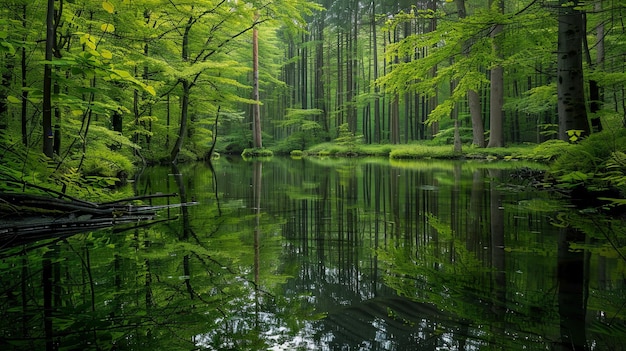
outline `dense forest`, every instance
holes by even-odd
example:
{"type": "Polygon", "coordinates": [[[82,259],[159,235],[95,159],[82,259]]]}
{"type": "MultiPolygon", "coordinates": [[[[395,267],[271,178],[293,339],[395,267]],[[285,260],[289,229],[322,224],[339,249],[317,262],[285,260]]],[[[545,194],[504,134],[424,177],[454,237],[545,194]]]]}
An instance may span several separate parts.
{"type": "MultiPolygon", "coordinates": [[[[572,144],[604,130],[614,140],[621,140],[626,122],[625,24],[626,0],[574,1],[477,1],[324,1],[317,3],[300,0],[263,1],[67,0],[9,0],[0,11],[0,123],[4,177],[18,179],[55,177],[66,187],[86,175],[93,183],[109,185],[131,173],[135,164],[192,161],[209,157],[215,152],[239,154],[247,148],[267,148],[276,153],[285,153],[347,138],[361,144],[414,144],[426,140],[435,145],[454,144],[456,152],[464,148],[495,148],[558,139],[572,144]]],[[[624,168],[623,152],[613,149],[609,151],[614,166],[624,168]]]]}

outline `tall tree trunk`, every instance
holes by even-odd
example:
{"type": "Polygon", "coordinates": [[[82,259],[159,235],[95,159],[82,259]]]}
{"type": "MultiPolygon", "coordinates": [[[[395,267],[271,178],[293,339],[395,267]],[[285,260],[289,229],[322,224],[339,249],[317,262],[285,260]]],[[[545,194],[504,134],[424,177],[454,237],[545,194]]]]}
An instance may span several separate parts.
{"type": "MultiPolygon", "coordinates": [[[[394,92],[392,100],[389,101],[389,140],[391,144],[399,144],[400,142],[399,112],[399,94],[394,92]]],[[[399,40],[398,30],[396,27],[393,31],[393,37],[389,37],[389,42],[397,43],[399,40]]],[[[399,63],[399,56],[396,54],[394,54],[393,61],[393,66],[397,66],[399,63]]]]}
{"type": "Polygon", "coordinates": [[[181,100],[181,110],[180,125],[178,135],[175,143],[170,155],[170,159],[172,163],[176,163],[183,144],[185,133],[186,135],[188,117],[189,95],[191,83],[184,79],[182,81],[182,88],[183,88],[181,100]]]}
{"type": "Polygon", "coordinates": [[[582,137],[588,136],[590,131],[585,104],[585,100],[582,61],[582,45],[584,32],[583,15],[578,8],[578,1],[559,0],[561,4],[558,20],[557,80],[559,130],[559,139],[566,141],[575,141],[582,137]]]}
{"type": "MultiPolygon", "coordinates": [[[[21,50],[21,85],[22,89],[21,98],[21,107],[20,111],[21,119],[21,130],[22,142],[24,146],[28,146],[28,130],[27,109],[28,89],[26,89],[27,85],[27,57],[26,46],[23,46],[21,50]]],[[[25,33],[27,33],[26,28],[28,27],[27,12],[27,6],[25,3],[22,7],[22,26],[25,33]]],[[[27,40],[27,34],[24,34],[23,39],[25,43],[27,40]]]]}
{"type": "Polygon", "coordinates": [[[315,85],[314,94],[315,94],[314,101],[314,108],[320,109],[322,113],[319,117],[318,121],[326,134],[329,130],[329,128],[326,107],[324,78],[324,38],[325,16],[327,14],[323,13],[317,17],[316,25],[316,39],[317,43],[315,51],[315,68],[314,74],[315,76],[314,80],[315,85]]]}
{"type": "Polygon", "coordinates": [[[472,143],[480,148],[485,147],[485,135],[483,119],[482,114],[482,109],[480,103],[480,97],[476,90],[468,90],[467,94],[468,100],[469,109],[471,118],[473,139],[472,143]]]}
{"type": "MultiPolygon", "coordinates": [[[[428,105],[427,109],[429,114],[433,110],[437,107],[438,103],[438,97],[436,91],[432,96],[429,97],[428,101],[428,105]]],[[[430,19],[428,31],[433,33],[437,28],[437,21],[436,16],[432,17],[434,18],[430,19]]],[[[428,9],[436,13],[437,9],[437,0],[432,0],[428,2],[428,9]]],[[[431,124],[431,130],[432,136],[436,135],[439,131],[439,125],[438,121],[431,124]]],[[[438,68],[435,64],[432,68],[430,73],[432,77],[436,77],[438,68]]]]}
{"type": "MultiPolygon", "coordinates": [[[[299,72],[301,77],[299,86],[300,90],[300,100],[302,109],[308,109],[308,51],[309,49],[307,44],[309,40],[307,33],[303,33],[301,37],[302,45],[300,49],[300,70],[299,72]]],[[[257,49],[258,47],[258,33],[257,35],[257,49]]],[[[258,50],[257,52],[257,58],[258,56],[258,50]]],[[[253,46],[254,44],[254,39],[253,40],[253,46]]]]}
{"type": "Polygon", "coordinates": [[[354,82],[355,76],[353,60],[355,43],[353,39],[353,28],[351,24],[345,36],[346,40],[346,59],[344,63],[346,67],[346,102],[344,107],[347,113],[346,116],[350,133],[356,133],[356,120],[354,110],[354,98],[355,94],[354,89],[354,82]]]}
{"type": "Polygon", "coordinates": [[[169,149],[170,143],[170,135],[169,131],[171,123],[171,107],[170,94],[168,93],[166,97],[166,129],[167,131],[165,137],[166,137],[165,141],[165,145],[166,149],[169,149]]]}
{"type": "MultiPolygon", "coordinates": [[[[8,129],[9,122],[8,124],[9,119],[8,116],[9,106],[7,100],[11,86],[11,82],[13,78],[13,58],[8,55],[4,55],[7,62],[3,62],[5,66],[0,77],[1,80],[0,85],[0,130],[8,129]]],[[[25,48],[22,48],[22,57],[24,57],[25,48]]]]}
{"type": "Polygon", "coordinates": [[[400,144],[399,111],[399,94],[395,93],[391,102],[390,107],[389,130],[390,128],[390,142],[393,144],[400,144]]]}
{"type": "MultiPolygon", "coordinates": [[[[490,76],[491,85],[490,94],[490,123],[489,142],[487,147],[500,147],[504,146],[503,120],[504,86],[503,68],[499,63],[491,69],[490,76]]],[[[499,37],[503,29],[503,25],[498,23],[494,25],[492,32],[492,46],[494,53],[497,58],[501,58],[501,48],[499,42],[499,37]]],[[[504,0],[497,0],[498,10],[504,13],[504,0]]]]}
{"type": "MultiPolygon", "coordinates": [[[[472,126],[473,139],[472,143],[476,146],[481,147],[485,147],[484,125],[483,121],[479,95],[476,90],[470,89],[467,92],[468,103],[472,126]]],[[[458,15],[460,19],[466,18],[467,14],[465,0],[456,0],[458,15]]],[[[465,56],[470,56],[470,49],[471,45],[468,40],[463,46],[465,56]]]]}
{"type": "Polygon", "coordinates": [[[337,68],[337,85],[336,100],[336,104],[335,108],[337,112],[337,116],[335,126],[338,129],[339,126],[344,123],[344,102],[343,98],[344,92],[343,88],[344,72],[342,64],[343,44],[342,46],[343,41],[342,40],[343,36],[340,30],[337,33],[337,62],[336,60],[337,68]]]}
{"type": "MultiPolygon", "coordinates": [[[[170,154],[170,159],[172,163],[176,163],[183,144],[184,138],[187,133],[189,99],[190,91],[192,84],[187,78],[181,78],[180,81],[182,85],[182,94],[180,106],[181,108],[180,125],[177,139],[170,154]]],[[[182,46],[181,57],[183,62],[189,62],[189,35],[194,19],[193,17],[189,17],[188,21],[185,27],[182,40],[182,46]]]]}
{"type": "Polygon", "coordinates": [[[253,29],[253,37],[252,41],[253,51],[253,99],[255,103],[253,106],[253,142],[255,148],[262,148],[261,122],[260,115],[259,81],[258,54],[258,30],[255,25],[253,29]]]}
{"type": "MultiPolygon", "coordinates": [[[[373,57],[373,76],[374,81],[378,79],[378,61],[377,38],[377,34],[376,11],[375,13],[376,6],[376,2],[372,0],[371,9],[371,25],[372,29],[373,45],[372,43],[373,49],[372,55],[373,57]]],[[[380,100],[379,95],[380,89],[378,84],[374,84],[374,143],[381,143],[381,125],[380,104],[380,100]]]]}
{"type": "MultiPolygon", "coordinates": [[[[21,52],[21,78],[22,96],[20,113],[21,117],[21,130],[22,142],[24,146],[28,146],[28,128],[27,105],[28,99],[27,78],[26,80],[27,72],[27,55],[26,48],[27,47],[23,46],[21,52]]],[[[23,5],[23,25],[26,29],[26,5],[23,5]]],[[[27,38],[24,38],[25,43],[27,38]]]]}
{"type": "MultiPolygon", "coordinates": [[[[592,132],[599,132],[603,129],[600,117],[597,114],[601,108],[603,98],[599,84],[595,79],[589,79],[589,98],[590,102],[589,111],[591,114],[591,126],[592,132]]],[[[587,42],[586,36],[583,36],[583,40],[585,44],[585,50],[588,66],[598,69],[598,68],[602,68],[604,60],[604,24],[601,20],[596,27],[596,41],[595,45],[596,51],[596,59],[594,63],[590,54],[589,46],[587,42]]],[[[594,4],[594,11],[599,14],[603,9],[602,1],[600,0],[594,4]]],[[[586,25],[586,15],[583,19],[583,25],[586,25]]]]}
{"type": "Polygon", "coordinates": [[[50,62],[53,57],[53,51],[55,38],[54,11],[54,6],[55,0],[48,0],[47,6],[46,25],[45,63],[44,68],[43,91],[43,108],[42,115],[43,137],[43,152],[46,156],[51,158],[53,155],[53,141],[52,118],[52,66],[50,62]]]}
{"type": "MultiPolygon", "coordinates": [[[[454,122],[453,129],[454,127],[453,138],[453,149],[454,153],[460,154],[462,151],[462,144],[460,135],[459,116],[459,104],[457,101],[454,106],[451,112],[451,117],[454,122]]],[[[450,97],[452,95],[458,82],[455,80],[450,81],[450,97]]]]}

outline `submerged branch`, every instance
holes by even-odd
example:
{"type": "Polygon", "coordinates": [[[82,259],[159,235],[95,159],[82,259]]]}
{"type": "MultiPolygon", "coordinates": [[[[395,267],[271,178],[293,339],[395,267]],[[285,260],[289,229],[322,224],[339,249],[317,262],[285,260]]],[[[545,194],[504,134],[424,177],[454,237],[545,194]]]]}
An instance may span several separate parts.
{"type": "Polygon", "coordinates": [[[143,222],[154,222],[158,210],[192,205],[196,202],[154,206],[150,205],[136,205],[132,202],[156,198],[177,196],[174,194],[157,194],[132,197],[115,201],[102,203],[91,203],[80,200],[22,193],[0,193],[0,249],[38,240],[65,236],[77,233],[115,226],[119,224],[143,222]]]}

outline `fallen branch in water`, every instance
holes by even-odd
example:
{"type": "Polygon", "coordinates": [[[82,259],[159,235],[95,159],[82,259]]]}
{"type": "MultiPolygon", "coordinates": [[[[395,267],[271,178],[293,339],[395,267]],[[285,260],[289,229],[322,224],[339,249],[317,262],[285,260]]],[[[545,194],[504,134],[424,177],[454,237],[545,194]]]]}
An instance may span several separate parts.
{"type": "Polygon", "coordinates": [[[93,203],[71,198],[62,198],[20,193],[0,193],[0,248],[4,248],[25,242],[31,242],[37,240],[69,235],[86,231],[104,228],[126,223],[133,223],[154,220],[158,210],[192,205],[196,203],[190,203],[153,206],[149,205],[136,205],[132,202],[151,199],[177,196],[177,194],[156,194],[132,197],[104,203],[93,203]]]}

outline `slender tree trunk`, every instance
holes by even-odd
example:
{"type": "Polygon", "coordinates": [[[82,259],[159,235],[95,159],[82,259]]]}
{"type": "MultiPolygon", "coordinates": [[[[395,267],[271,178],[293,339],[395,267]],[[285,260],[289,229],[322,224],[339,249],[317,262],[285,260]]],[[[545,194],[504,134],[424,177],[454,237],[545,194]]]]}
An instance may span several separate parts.
{"type": "MultiPolygon", "coordinates": [[[[21,128],[22,142],[24,146],[28,146],[28,131],[27,124],[28,126],[27,113],[28,89],[24,89],[27,87],[27,57],[26,46],[23,46],[21,52],[21,80],[22,94],[21,105],[21,128]]],[[[22,25],[25,31],[28,25],[27,16],[27,6],[25,3],[22,7],[22,25]]],[[[27,40],[27,36],[25,33],[23,39],[25,43],[27,40]]]]}
{"type": "Polygon", "coordinates": [[[55,0],[48,0],[47,6],[46,25],[45,65],[44,66],[43,93],[43,108],[42,115],[43,137],[43,152],[46,156],[51,158],[53,155],[53,141],[52,118],[52,66],[50,62],[53,57],[53,51],[55,38],[54,11],[54,6],[55,0]]]}
{"type": "Polygon", "coordinates": [[[169,149],[170,143],[170,134],[169,130],[171,123],[171,107],[170,94],[168,93],[166,97],[166,131],[167,129],[166,136],[165,145],[166,149],[169,149]]]}
{"type": "Polygon", "coordinates": [[[325,18],[326,14],[323,13],[317,17],[316,25],[316,39],[317,43],[315,51],[315,68],[314,75],[315,87],[314,108],[320,109],[322,112],[318,121],[326,134],[329,130],[326,102],[325,100],[324,69],[324,36],[325,18]]]}
{"type": "MultiPolygon", "coordinates": [[[[438,103],[438,97],[436,92],[431,96],[429,97],[428,102],[428,109],[429,113],[437,107],[438,103]]],[[[435,15],[429,22],[428,32],[434,32],[437,28],[437,20],[435,15]]],[[[437,10],[437,0],[432,0],[428,2],[428,9],[434,12],[438,11],[437,10]]],[[[439,131],[439,122],[434,122],[431,126],[431,130],[432,136],[436,135],[439,131]]],[[[432,68],[430,73],[432,77],[436,77],[438,68],[435,64],[432,68]]]]}
{"type": "MultiPolygon", "coordinates": [[[[476,90],[470,89],[467,92],[468,103],[472,126],[473,140],[473,145],[480,147],[485,147],[484,125],[483,121],[479,95],[476,90]]],[[[466,18],[467,14],[465,3],[465,0],[456,0],[458,15],[460,19],[466,18]]],[[[464,55],[469,56],[471,48],[470,43],[466,42],[464,45],[464,55]]]]}
{"type": "MultiPolygon", "coordinates": [[[[504,146],[503,120],[504,88],[504,71],[502,65],[498,64],[491,69],[490,76],[491,85],[490,94],[490,123],[489,142],[487,147],[500,147],[504,146]]],[[[501,58],[501,48],[499,42],[503,28],[503,24],[495,24],[492,31],[493,49],[496,57],[501,58]]],[[[500,11],[504,13],[504,0],[496,0],[500,11]]]]}
{"type": "MultiPolygon", "coordinates": [[[[8,128],[8,124],[9,119],[8,115],[9,107],[7,100],[11,86],[11,82],[13,78],[13,59],[8,55],[4,55],[7,61],[0,77],[1,81],[0,92],[0,131],[8,128]]],[[[24,56],[25,48],[22,48],[22,59],[24,56]]]]}
{"type": "MultiPolygon", "coordinates": [[[[589,111],[591,114],[591,126],[592,132],[599,132],[603,129],[600,117],[596,114],[600,111],[602,105],[603,99],[600,86],[595,79],[589,79],[589,101],[590,99],[589,111]]],[[[589,66],[597,69],[602,68],[604,60],[604,23],[601,21],[596,27],[596,41],[595,45],[596,51],[596,59],[594,63],[591,57],[589,48],[586,35],[582,37],[585,44],[585,52],[589,66]]],[[[594,11],[599,14],[603,9],[602,1],[600,0],[594,4],[594,11]]],[[[586,25],[586,15],[583,19],[583,24],[586,25]]]]}
{"type": "Polygon", "coordinates": [[[480,148],[485,147],[485,136],[484,125],[482,115],[482,110],[480,104],[480,97],[478,93],[474,90],[468,90],[467,94],[472,126],[473,139],[472,143],[480,148]]]}
{"type": "MultiPolygon", "coordinates": [[[[454,153],[460,154],[462,151],[462,144],[460,135],[459,116],[459,103],[455,103],[451,113],[451,117],[454,121],[453,144],[453,149],[454,153]]],[[[452,95],[458,82],[454,80],[450,82],[450,95],[452,95]]]]}
{"type": "Polygon", "coordinates": [[[560,0],[561,6],[558,21],[557,78],[558,109],[559,125],[559,139],[566,141],[575,141],[582,137],[588,136],[590,132],[585,103],[584,85],[582,63],[582,47],[584,31],[583,14],[577,9],[578,1],[560,0]]]}
{"type": "Polygon", "coordinates": [[[355,93],[353,89],[354,83],[353,58],[354,52],[353,48],[355,44],[352,35],[353,28],[352,25],[346,34],[346,59],[344,63],[346,68],[346,103],[344,107],[347,113],[346,117],[349,129],[351,133],[357,132],[355,128],[356,124],[354,109],[354,97],[355,93]]]}
{"type": "Polygon", "coordinates": [[[181,100],[181,110],[180,125],[178,135],[175,143],[170,155],[170,159],[172,163],[176,163],[180,152],[182,147],[187,128],[188,114],[189,99],[189,95],[191,83],[184,79],[182,81],[182,88],[183,88],[181,100]]]}
{"type": "Polygon", "coordinates": [[[253,29],[253,37],[252,41],[253,51],[253,100],[256,102],[253,106],[253,142],[255,148],[262,148],[261,122],[260,115],[259,81],[258,54],[258,30],[255,25],[253,29]]]}
{"type": "Polygon", "coordinates": [[[337,130],[340,125],[344,123],[344,102],[343,97],[344,93],[343,86],[344,78],[342,62],[343,46],[343,36],[340,30],[337,34],[337,82],[336,105],[336,109],[337,113],[336,124],[337,130]]]}
{"type": "MultiPolygon", "coordinates": [[[[56,155],[60,155],[61,151],[61,142],[62,138],[61,123],[61,110],[58,106],[54,108],[54,116],[55,124],[53,130],[53,153],[56,155]]],[[[53,89],[54,95],[60,95],[60,87],[58,82],[54,82],[53,89]]]]}
{"type": "MultiPolygon", "coordinates": [[[[377,38],[377,34],[376,11],[375,13],[376,6],[376,2],[372,0],[371,9],[371,25],[372,29],[373,45],[373,49],[372,53],[373,59],[373,79],[376,80],[378,79],[378,61],[377,38]]],[[[374,86],[374,143],[381,143],[381,126],[380,103],[380,99],[379,97],[380,89],[377,83],[374,86]]]]}
{"type": "MultiPolygon", "coordinates": [[[[300,71],[299,69],[300,77],[300,100],[302,109],[308,109],[308,50],[309,50],[307,45],[303,45],[309,41],[307,33],[303,33],[301,37],[301,41],[303,44],[300,49],[300,71]]],[[[257,35],[257,49],[258,47],[258,33],[257,35]]],[[[258,58],[258,51],[257,56],[258,58]]]]}
{"type": "MultiPolygon", "coordinates": [[[[187,78],[181,78],[182,90],[182,95],[180,105],[181,108],[180,125],[177,139],[170,154],[170,159],[172,163],[176,163],[183,144],[184,138],[187,133],[189,99],[190,91],[192,84],[187,78]]],[[[182,40],[182,50],[181,57],[183,62],[189,62],[189,35],[194,19],[190,17],[185,27],[182,40]]]]}

